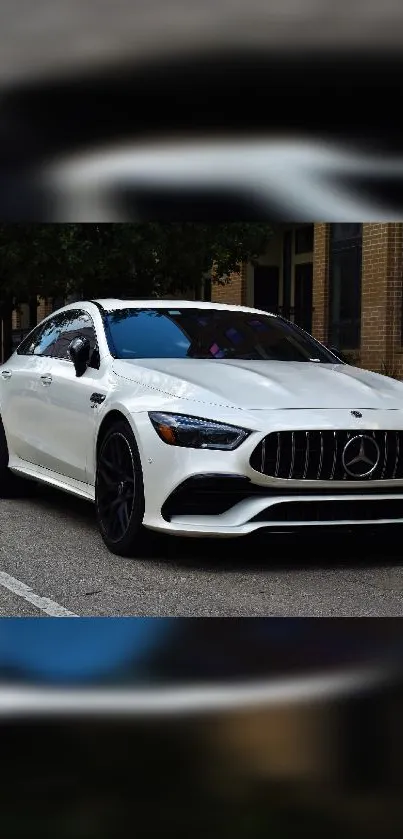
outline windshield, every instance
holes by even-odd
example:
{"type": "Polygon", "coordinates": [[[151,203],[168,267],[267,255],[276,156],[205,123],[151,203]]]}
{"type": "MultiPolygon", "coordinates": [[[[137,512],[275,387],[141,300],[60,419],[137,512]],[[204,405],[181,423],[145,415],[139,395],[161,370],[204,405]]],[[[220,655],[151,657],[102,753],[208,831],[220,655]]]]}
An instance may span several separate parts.
{"type": "Polygon", "coordinates": [[[297,327],[279,317],[225,309],[155,308],[140,309],[128,308],[107,313],[104,322],[110,350],[114,357],[121,359],[179,358],[210,359],[266,360],[332,363],[337,363],[337,359],[316,341],[297,327]]]}

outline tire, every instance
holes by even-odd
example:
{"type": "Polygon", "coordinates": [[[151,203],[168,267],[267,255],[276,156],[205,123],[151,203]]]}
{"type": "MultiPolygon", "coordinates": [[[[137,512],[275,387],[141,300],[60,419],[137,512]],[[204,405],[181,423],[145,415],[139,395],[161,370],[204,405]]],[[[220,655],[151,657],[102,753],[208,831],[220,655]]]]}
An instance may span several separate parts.
{"type": "Polygon", "coordinates": [[[144,497],[143,478],[139,454],[132,430],[126,422],[122,421],[114,424],[107,432],[100,445],[97,460],[95,488],[95,503],[98,526],[104,543],[113,554],[126,557],[140,557],[147,548],[148,534],[142,523],[144,514],[144,497]]]}

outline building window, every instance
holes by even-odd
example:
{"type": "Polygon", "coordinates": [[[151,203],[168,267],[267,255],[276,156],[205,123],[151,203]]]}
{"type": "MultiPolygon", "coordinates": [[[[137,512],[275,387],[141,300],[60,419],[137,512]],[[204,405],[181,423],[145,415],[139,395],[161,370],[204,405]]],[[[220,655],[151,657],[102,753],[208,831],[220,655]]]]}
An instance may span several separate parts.
{"type": "Polygon", "coordinates": [[[312,331],[313,301],[313,262],[304,262],[295,265],[294,278],[294,322],[310,334],[312,331]]]}
{"type": "Polygon", "coordinates": [[[331,225],[332,236],[333,242],[347,242],[362,237],[362,223],[336,223],[331,225]]]}
{"type": "Polygon", "coordinates": [[[295,230],[295,255],[309,254],[313,252],[314,246],[314,224],[305,224],[307,225],[302,225],[295,230]]]}
{"type": "Polygon", "coordinates": [[[207,302],[211,302],[212,298],[212,280],[211,276],[204,278],[203,291],[203,300],[207,302]]]}
{"type": "Polygon", "coordinates": [[[330,249],[329,284],[329,340],[332,345],[341,349],[350,350],[358,349],[360,345],[361,329],[361,279],[362,257],[362,224],[338,223],[331,225],[330,249]]]}
{"type": "Polygon", "coordinates": [[[278,266],[269,266],[259,265],[254,268],[254,300],[253,305],[258,309],[270,312],[277,313],[279,308],[280,271],[278,266]]]}
{"type": "Polygon", "coordinates": [[[293,259],[293,234],[291,230],[284,232],[283,245],[283,298],[282,315],[289,320],[291,317],[292,281],[293,259]]]}

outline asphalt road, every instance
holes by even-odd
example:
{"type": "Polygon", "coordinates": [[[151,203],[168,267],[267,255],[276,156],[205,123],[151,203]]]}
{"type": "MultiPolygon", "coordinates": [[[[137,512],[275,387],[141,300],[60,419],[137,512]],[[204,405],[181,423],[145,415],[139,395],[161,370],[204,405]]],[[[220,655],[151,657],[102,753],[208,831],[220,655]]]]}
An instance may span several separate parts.
{"type": "Polygon", "coordinates": [[[231,541],[179,540],[159,537],[152,540],[148,556],[140,560],[119,558],[109,553],[98,535],[92,506],[60,493],[38,487],[33,498],[0,501],[0,616],[92,615],[213,616],[403,616],[403,563],[401,559],[401,536],[382,530],[377,539],[367,535],[336,537],[277,537],[231,541]]]}

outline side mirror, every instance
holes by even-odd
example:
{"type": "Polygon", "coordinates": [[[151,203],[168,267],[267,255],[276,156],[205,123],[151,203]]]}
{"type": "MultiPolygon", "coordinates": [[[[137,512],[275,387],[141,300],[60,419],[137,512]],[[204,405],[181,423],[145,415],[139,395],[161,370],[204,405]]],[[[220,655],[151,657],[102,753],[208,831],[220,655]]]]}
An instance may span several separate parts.
{"type": "Polygon", "coordinates": [[[91,350],[91,345],[89,339],[86,337],[82,337],[78,336],[72,340],[69,346],[69,355],[74,365],[77,377],[81,377],[86,371],[90,360],[91,350]]]}
{"type": "Polygon", "coordinates": [[[346,364],[350,364],[350,362],[346,356],[338,348],[333,346],[329,346],[328,349],[334,355],[342,362],[346,364]]]}

